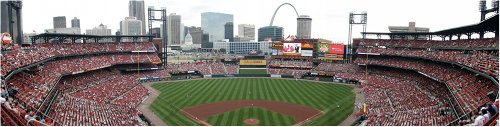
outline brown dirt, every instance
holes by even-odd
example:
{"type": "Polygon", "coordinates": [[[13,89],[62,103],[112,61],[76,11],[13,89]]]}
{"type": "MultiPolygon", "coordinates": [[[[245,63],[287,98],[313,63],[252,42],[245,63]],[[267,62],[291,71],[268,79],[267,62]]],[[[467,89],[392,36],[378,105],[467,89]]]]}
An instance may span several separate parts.
{"type": "Polygon", "coordinates": [[[236,110],[242,108],[252,107],[265,108],[274,112],[280,113],[294,117],[297,123],[303,121],[311,119],[317,115],[323,113],[321,111],[305,106],[290,103],[273,101],[263,100],[237,100],[235,101],[225,101],[206,104],[197,105],[195,106],[182,109],[181,113],[182,112],[187,116],[196,121],[206,121],[211,116],[219,114],[230,111],[236,110]]]}
{"type": "Polygon", "coordinates": [[[154,83],[144,83],[143,86],[147,88],[150,92],[150,93],[146,100],[143,101],[138,108],[142,113],[144,116],[148,118],[153,125],[154,126],[166,126],[167,124],[161,120],[158,116],[156,116],[154,112],[149,109],[149,107],[151,104],[157,97],[160,93],[159,91],[151,87],[151,85],[154,83]]]}
{"type": "Polygon", "coordinates": [[[245,119],[244,122],[245,124],[250,125],[257,125],[261,122],[257,119],[245,119]]]}

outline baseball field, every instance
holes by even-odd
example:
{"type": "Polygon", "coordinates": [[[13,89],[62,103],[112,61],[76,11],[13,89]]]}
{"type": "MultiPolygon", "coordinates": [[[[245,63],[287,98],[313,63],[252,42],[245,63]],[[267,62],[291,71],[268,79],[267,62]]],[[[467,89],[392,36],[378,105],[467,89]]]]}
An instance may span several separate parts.
{"type": "Polygon", "coordinates": [[[301,80],[285,79],[259,78],[222,78],[220,79],[210,79],[183,81],[160,83],[154,84],[153,88],[158,89],[161,93],[154,102],[150,105],[150,109],[161,119],[168,125],[182,125],[186,126],[195,125],[222,125],[229,126],[252,125],[270,126],[273,125],[338,125],[353,112],[355,95],[352,91],[354,87],[343,85],[339,85],[331,83],[324,83],[301,80]]]}

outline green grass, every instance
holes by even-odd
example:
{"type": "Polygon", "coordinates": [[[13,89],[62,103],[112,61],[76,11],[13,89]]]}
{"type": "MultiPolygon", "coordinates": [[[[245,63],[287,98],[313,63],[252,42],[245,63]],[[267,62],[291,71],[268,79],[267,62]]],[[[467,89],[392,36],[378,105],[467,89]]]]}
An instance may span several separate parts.
{"type": "Polygon", "coordinates": [[[279,124],[280,125],[293,125],[295,122],[293,117],[286,115],[273,112],[266,109],[260,108],[244,108],[236,110],[227,112],[213,116],[212,116],[206,121],[209,123],[213,125],[228,126],[250,126],[242,122],[246,119],[257,119],[260,121],[258,125],[259,126],[269,126],[276,125],[276,121],[284,122],[279,124]],[[239,115],[241,114],[249,114],[247,115],[239,115]],[[228,117],[230,116],[235,116],[233,117],[228,117]],[[226,118],[227,119],[222,119],[222,118],[226,118]]]}
{"type": "MultiPolygon", "coordinates": [[[[349,86],[298,80],[262,78],[232,78],[228,79],[214,79],[200,80],[184,81],[156,84],[152,86],[161,92],[157,99],[151,104],[150,109],[165,122],[169,125],[182,125],[186,126],[198,124],[188,118],[178,111],[178,110],[196,105],[221,101],[238,100],[266,100],[279,101],[303,105],[327,112],[314,121],[305,125],[327,125],[331,126],[340,124],[353,110],[355,95],[352,91],[353,87],[349,86]],[[342,108],[337,108],[338,104],[342,108]],[[245,94],[250,92],[253,94],[245,94]]],[[[221,121],[231,121],[231,124],[238,124],[228,117],[249,117],[252,113],[235,111],[232,115],[230,112],[227,116],[218,118],[221,121]]],[[[286,125],[286,120],[280,119],[281,120],[271,121],[265,125],[286,125]]],[[[272,115],[260,113],[265,118],[273,119],[272,115]]],[[[229,124],[223,122],[220,124],[229,124]]]]}
{"type": "Polygon", "coordinates": [[[267,74],[267,70],[265,69],[240,69],[239,72],[239,74],[267,74]]]}

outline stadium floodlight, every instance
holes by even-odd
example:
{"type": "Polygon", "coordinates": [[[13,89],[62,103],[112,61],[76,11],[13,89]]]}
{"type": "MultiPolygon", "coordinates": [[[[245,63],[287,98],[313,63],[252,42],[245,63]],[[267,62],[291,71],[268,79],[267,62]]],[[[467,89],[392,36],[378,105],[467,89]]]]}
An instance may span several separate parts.
{"type": "Polygon", "coordinates": [[[487,7],[486,6],[486,0],[480,0],[479,5],[479,10],[481,11],[485,11],[487,7]]]}
{"type": "Polygon", "coordinates": [[[361,23],[367,23],[367,12],[365,11],[363,11],[361,17],[361,23]]]}
{"type": "MultiPolygon", "coordinates": [[[[152,10],[156,10],[154,8],[154,6],[148,6],[148,11],[152,10]]],[[[151,14],[151,18],[153,18],[154,20],[155,16],[155,11],[152,11],[151,14]]]]}
{"type": "Polygon", "coordinates": [[[492,0],[491,6],[493,7],[491,8],[498,8],[499,1],[497,0],[492,0]]]}

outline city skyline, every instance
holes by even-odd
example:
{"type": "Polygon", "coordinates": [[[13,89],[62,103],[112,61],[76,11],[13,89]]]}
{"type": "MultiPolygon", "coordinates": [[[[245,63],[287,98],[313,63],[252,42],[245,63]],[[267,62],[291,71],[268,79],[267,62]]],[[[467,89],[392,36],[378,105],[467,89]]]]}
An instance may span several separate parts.
{"type": "MultiPolygon", "coordinates": [[[[310,1],[290,0],[264,1],[265,0],[249,1],[244,1],[216,0],[208,2],[199,0],[189,1],[181,1],[169,0],[165,1],[155,0],[145,0],[145,6],[155,6],[155,8],[167,7],[167,14],[176,13],[183,16],[183,23],[187,26],[201,26],[201,13],[206,12],[217,12],[230,14],[234,15],[234,24],[254,24],[257,29],[263,27],[268,26],[273,13],[279,5],[286,2],[294,5],[300,15],[308,15],[314,20],[311,33],[313,38],[321,38],[347,43],[348,27],[348,13],[352,11],[358,12],[365,11],[368,13],[368,23],[367,31],[374,32],[389,32],[387,26],[407,26],[408,22],[416,22],[418,27],[429,27],[431,32],[467,25],[478,23],[480,15],[478,8],[478,1],[461,1],[458,3],[454,1],[432,1],[428,0],[418,1],[397,1],[393,0],[371,1],[362,0],[342,1],[336,1],[314,0],[310,1]],[[453,6],[448,6],[444,10],[442,6],[453,2],[453,6]],[[387,8],[381,9],[382,6],[391,6],[387,8]],[[478,17],[476,18],[463,18],[461,17],[478,17]]],[[[81,29],[90,29],[102,23],[106,25],[114,32],[119,29],[118,22],[128,15],[128,0],[122,1],[100,1],[96,0],[80,1],[72,1],[73,5],[80,5],[78,6],[56,6],[66,1],[56,0],[39,1],[33,0],[23,0],[23,29],[24,33],[30,33],[34,30],[38,33],[42,33],[44,29],[53,28],[52,23],[52,18],[57,16],[74,17],[78,17],[81,21],[81,29]],[[54,7],[48,6],[38,6],[41,5],[54,5],[54,7]],[[39,13],[40,10],[44,10],[44,13],[39,13]],[[100,8],[98,9],[89,9],[90,8],[100,8]]],[[[285,28],[284,36],[292,35],[296,35],[296,17],[291,7],[287,6],[282,6],[275,17],[274,26],[279,26],[285,28]]],[[[353,32],[354,38],[360,37],[361,27],[354,27],[353,32]]],[[[159,24],[153,24],[153,27],[159,27],[159,24]]],[[[490,7],[490,2],[488,1],[488,7],[490,7]]],[[[238,31],[236,27],[234,31],[238,31]]]]}

